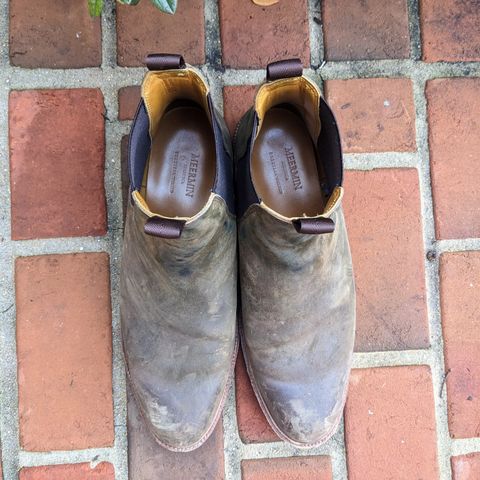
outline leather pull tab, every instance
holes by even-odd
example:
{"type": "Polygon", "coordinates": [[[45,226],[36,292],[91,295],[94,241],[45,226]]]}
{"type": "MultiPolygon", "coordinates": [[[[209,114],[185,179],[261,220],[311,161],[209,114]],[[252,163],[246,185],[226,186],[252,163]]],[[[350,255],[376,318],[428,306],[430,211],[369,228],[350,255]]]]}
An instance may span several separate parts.
{"type": "Polygon", "coordinates": [[[182,56],[178,54],[165,54],[161,53],[159,54],[150,54],[145,57],[144,62],[149,70],[155,71],[159,70],[180,69],[185,68],[186,64],[182,56]]]}
{"type": "Polygon", "coordinates": [[[329,218],[320,217],[318,218],[304,218],[293,220],[292,222],[297,232],[304,234],[319,234],[332,233],[335,228],[335,224],[333,220],[329,218]]]}
{"type": "Polygon", "coordinates": [[[177,239],[181,236],[185,223],[185,221],[169,219],[166,219],[158,217],[152,217],[147,220],[144,227],[144,232],[147,234],[152,236],[170,239],[177,239]]]}
{"type": "Polygon", "coordinates": [[[296,58],[295,58],[273,62],[267,65],[267,81],[277,80],[282,78],[286,78],[297,77],[302,76],[302,64],[300,59],[296,58]]]}

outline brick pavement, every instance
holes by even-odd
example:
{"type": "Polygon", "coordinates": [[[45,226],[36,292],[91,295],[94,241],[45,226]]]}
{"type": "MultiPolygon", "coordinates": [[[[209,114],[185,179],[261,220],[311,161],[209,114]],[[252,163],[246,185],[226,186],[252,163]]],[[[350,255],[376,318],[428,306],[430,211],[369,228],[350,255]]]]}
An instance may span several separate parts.
{"type": "MultiPolygon", "coordinates": [[[[107,0],[102,18],[91,21],[81,0],[46,1],[0,0],[0,234],[2,273],[0,340],[0,431],[3,480],[38,480],[43,479],[128,480],[128,438],[130,442],[131,480],[167,479],[300,480],[412,479],[477,480],[480,476],[480,333],[478,311],[480,284],[480,121],[480,9],[477,1],[395,0],[391,2],[335,0],[286,2],[267,8],[256,7],[248,0],[181,0],[175,18],[160,14],[145,0],[137,7],[118,6],[107,0]],[[345,209],[352,248],[358,295],[358,327],[351,386],[344,420],[337,434],[324,446],[304,452],[278,441],[259,409],[239,358],[235,384],[217,431],[202,449],[190,454],[174,454],[155,448],[144,431],[128,431],[127,401],[119,335],[118,286],[125,190],[125,144],[144,71],[140,62],[145,53],[157,50],[179,52],[203,70],[231,130],[250,103],[266,62],[288,55],[300,55],[307,75],[316,77],[336,112],[343,135],[346,171],[345,209]],[[138,477],[134,453],[140,447],[149,450],[151,468],[148,479],[138,477]]],[[[130,403],[130,415],[138,414],[130,403]]]]}

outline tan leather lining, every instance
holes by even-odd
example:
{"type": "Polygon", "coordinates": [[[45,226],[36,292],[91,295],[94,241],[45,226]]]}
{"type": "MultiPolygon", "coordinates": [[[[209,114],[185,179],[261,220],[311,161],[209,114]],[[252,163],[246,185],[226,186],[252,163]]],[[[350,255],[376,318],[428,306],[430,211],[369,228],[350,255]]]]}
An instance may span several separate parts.
{"type": "Polygon", "coordinates": [[[162,117],[167,107],[174,101],[178,99],[182,99],[194,101],[203,107],[205,112],[209,112],[207,98],[208,88],[205,82],[197,71],[190,67],[185,69],[162,71],[154,71],[148,72],[142,85],[142,95],[150,120],[150,134],[152,139],[158,128],[158,123],[162,117]]]}
{"type": "MultiPolygon", "coordinates": [[[[167,217],[157,213],[151,211],[148,205],[140,192],[136,191],[132,191],[132,197],[134,204],[138,207],[141,212],[149,218],[153,218],[156,217],[170,219],[171,217],[167,217]]],[[[221,198],[218,194],[211,192],[209,198],[207,202],[200,211],[193,216],[189,217],[173,217],[178,220],[184,220],[187,224],[191,223],[203,215],[208,209],[213,201],[215,197],[221,198]]]]}
{"type": "Polygon", "coordinates": [[[321,95],[317,86],[304,77],[295,77],[268,82],[261,86],[257,94],[255,102],[255,107],[259,120],[259,124],[257,134],[260,132],[265,115],[267,111],[276,106],[284,103],[293,105],[298,111],[304,120],[312,139],[316,142],[321,130],[320,120],[318,115],[321,95]]]}
{"type": "MultiPolygon", "coordinates": [[[[312,218],[326,217],[326,218],[330,217],[333,212],[340,206],[343,196],[344,192],[343,187],[335,187],[335,188],[328,200],[325,209],[323,213],[312,218]]],[[[261,201],[260,207],[268,212],[273,216],[278,219],[284,222],[289,223],[299,218],[305,218],[303,217],[287,217],[277,212],[261,201]]]]}

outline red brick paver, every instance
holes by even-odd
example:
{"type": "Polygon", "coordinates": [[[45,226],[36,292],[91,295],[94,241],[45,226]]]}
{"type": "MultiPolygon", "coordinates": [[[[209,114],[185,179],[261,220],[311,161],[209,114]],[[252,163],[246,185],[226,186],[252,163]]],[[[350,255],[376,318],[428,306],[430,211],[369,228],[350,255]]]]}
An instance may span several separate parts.
{"type": "Polygon", "coordinates": [[[448,476],[451,465],[452,480],[480,480],[480,337],[478,325],[480,251],[474,251],[480,238],[480,120],[480,81],[476,62],[480,61],[480,12],[478,0],[413,1],[283,0],[270,7],[257,6],[250,0],[179,0],[176,15],[163,14],[148,0],[130,7],[113,0],[105,2],[103,18],[90,19],[86,0],[28,1],[12,0],[1,10],[0,24],[10,26],[5,47],[10,55],[0,72],[5,95],[0,95],[0,106],[8,112],[8,141],[3,174],[11,189],[4,188],[6,212],[1,212],[0,231],[0,256],[6,260],[4,289],[16,298],[5,297],[0,309],[7,317],[0,332],[7,353],[16,351],[18,364],[0,367],[0,377],[7,378],[17,368],[18,415],[2,415],[2,439],[18,431],[19,446],[7,441],[2,455],[4,479],[33,480],[114,480],[115,476],[135,480],[224,480],[232,475],[245,480],[330,480],[345,476],[350,480],[437,480],[448,476]],[[364,369],[353,371],[345,416],[345,435],[328,441],[324,456],[296,450],[282,443],[267,423],[252,390],[241,355],[236,363],[234,424],[220,422],[206,444],[191,453],[172,453],[157,445],[127,392],[112,391],[112,373],[117,386],[122,384],[123,365],[112,365],[111,308],[118,315],[117,279],[110,299],[110,267],[115,278],[120,268],[118,255],[120,200],[126,213],[129,186],[127,125],[133,118],[140,98],[139,73],[145,54],[153,52],[182,53],[188,63],[202,66],[210,78],[214,101],[222,86],[225,119],[232,135],[241,116],[252,106],[258,74],[245,75],[244,69],[263,69],[271,61],[298,55],[312,76],[311,62],[328,61],[317,73],[324,76],[323,89],[337,116],[348,163],[358,169],[345,171],[345,209],[357,289],[357,352],[387,352],[358,357],[364,369]],[[439,266],[439,291],[430,288],[429,300],[439,306],[445,366],[433,355],[432,370],[446,374],[444,385],[433,385],[429,367],[416,365],[420,348],[429,356],[439,347],[430,344],[428,313],[434,325],[439,320],[435,312],[427,312],[424,269],[426,253],[432,267],[439,266]],[[127,425],[114,425],[114,408],[127,410],[127,425]],[[106,194],[114,227],[99,243],[93,237],[107,234],[106,194]],[[423,238],[422,224],[435,224],[435,239],[423,238]],[[399,168],[396,161],[415,157],[416,168],[399,168]],[[446,403],[446,413],[436,418],[435,404],[446,403]],[[423,94],[417,88],[426,78],[426,118],[423,94]],[[116,170],[114,155],[121,156],[121,172],[116,170]],[[372,164],[392,167],[363,170],[372,164]],[[113,190],[122,187],[122,199],[113,190]],[[109,253],[82,253],[94,249],[109,253]],[[18,335],[11,335],[12,321],[18,335]],[[442,445],[438,462],[436,447],[442,445]]]}
{"type": "Polygon", "coordinates": [[[12,218],[12,238],[16,240],[22,239],[94,235],[104,235],[106,231],[106,206],[104,186],[104,170],[105,134],[103,113],[104,109],[101,91],[94,89],[73,89],[69,90],[31,90],[10,92],[9,117],[12,218]]]}
{"type": "Polygon", "coordinates": [[[246,113],[253,105],[255,94],[257,87],[254,85],[249,85],[247,86],[227,86],[223,88],[224,110],[224,115],[226,123],[232,136],[233,136],[237,125],[244,113],[246,113]]]}
{"type": "Polygon", "coordinates": [[[428,104],[429,139],[433,197],[436,231],[437,237],[442,239],[480,237],[480,170],[479,166],[480,154],[480,122],[478,114],[480,110],[480,78],[457,79],[435,79],[427,83],[426,92],[428,104]]]}
{"type": "Polygon", "coordinates": [[[480,453],[475,453],[471,454],[462,456],[452,457],[451,461],[452,469],[452,480],[478,480],[480,477],[480,453]]]}
{"type": "Polygon", "coordinates": [[[346,171],[344,205],[349,236],[352,251],[357,295],[357,324],[356,349],[360,351],[415,349],[429,347],[427,314],[425,300],[425,287],[418,175],[416,169],[378,169],[370,171],[346,171]]]}
{"type": "Polygon", "coordinates": [[[426,62],[445,61],[480,61],[480,10],[478,0],[444,0],[440,1],[430,0],[420,0],[420,16],[423,57],[426,62]]]}
{"type": "Polygon", "coordinates": [[[251,0],[220,0],[219,6],[222,47],[222,61],[223,65],[236,68],[263,68],[270,62],[284,58],[299,57],[306,67],[310,64],[309,30],[306,0],[288,1],[281,1],[274,5],[267,7],[256,6],[251,0]]]}
{"type": "Polygon", "coordinates": [[[174,16],[159,11],[150,1],[144,1],[139,5],[134,7],[127,5],[117,5],[117,52],[118,64],[122,66],[141,66],[146,54],[159,52],[184,54],[186,62],[193,64],[203,64],[205,59],[204,22],[204,0],[188,0],[178,2],[178,7],[174,16]]]}
{"type": "Polygon", "coordinates": [[[400,367],[361,369],[352,372],[345,414],[345,431],[349,480],[378,480],[439,479],[436,454],[436,440],[433,393],[429,368],[425,366],[406,366],[400,367]]]}
{"type": "Polygon", "coordinates": [[[325,55],[328,60],[365,60],[396,58],[408,58],[410,54],[410,45],[408,23],[407,1],[402,0],[394,0],[387,2],[380,0],[365,0],[361,2],[353,2],[349,0],[322,0],[322,8],[324,31],[325,55]]]}
{"type": "Polygon", "coordinates": [[[19,474],[19,480],[106,480],[114,480],[115,474],[113,466],[109,463],[102,462],[94,468],[88,463],[65,465],[57,465],[40,467],[22,468],[19,474]]]}
{"type": "Polygon", "coordinates": [[[152,479],[171,480],[224,480],[223,435],[222,422],[220,421],[210,438],[200,448],[188,453],[175,453],[160,447],[147,430],[145,423],[134,401],[131,393],[128,388],[128,422],[129,456],[129,469],[130,473],[129,480],[148,480],[152,479]]]}
{"type": "Polygon", "coordinates": [[[101,34],[100,19],[92,19],[89,15],[86,2],[75,0],[58,0],[54,2],[47,0],[38,0],[34,2],[27,0],[11,0],[9,4],[10,16],[10,60],[12,65],[30,68],[77,68],[97,66],[101,65],[101,34]]]}
{"type": "Polygon", "coordinates": [[[118,116],[119,120],[132,120],[134,117],[141,98],[141,90],[140,86],[130,86],[119,89],[118,94],[118,116]]]}
{"type": "Polygon", "coordinates": [[[480,436],[480,339],[479,316],[480,264],[480,252],[466,252],[441,254],[440,269],[440,293],[442,322],[444,338],[445,358],[445,367],[448,374],[446,379],[450,433],[452,437],[463,438],[480,436]]]}
{"type": "Polygon", "coordinates": [[[336,115],[340,128],[345,152],[352,153],[398,151],[411,151],[416,150],[415,128],[415,109],[413,101],[412,86],[411,80],[406,79],[370,78],[368,79],[330,80],[325,83],[325,94],[336,115]]]}
{"type": "Polygon", "coordinates": [[[248,377],[243,357],[241,351],[237,360],[235,372],[236,404],[236,410],[239,434],[241,439],[244,443],[255,443],[279,441],[278,437],[270,427],[258,403],[248,377]]]}
{"type": "Polygon", "coordinates": [[[242,473],[242,480],[333,480],[330,458],[319,456],[303,456],[305,457],[284,458],[249,460],[243,460],[241,465],[242,473]]]}
{"type": "Polygon", "coordinates": [[[20,258],[16,260],[15,279],[17,318],[17,347],[19,390],[20,442],[23,449],[33,451],[65,450],[107,446],[113,445],[111,312],[108,255],[104,253],[53,255],[20,258]]]}

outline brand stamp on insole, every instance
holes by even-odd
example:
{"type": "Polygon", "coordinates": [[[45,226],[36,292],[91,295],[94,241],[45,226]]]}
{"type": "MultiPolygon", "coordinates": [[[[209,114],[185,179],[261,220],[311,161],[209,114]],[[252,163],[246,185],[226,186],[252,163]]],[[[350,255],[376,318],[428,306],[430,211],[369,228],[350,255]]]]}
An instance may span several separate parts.
{"type": "Polygon", "coordinates": [[[188,171],[187,181],[185,195],[189,197],[193,198],[195,189],[195,184],[197,176],[199,162],[200,156],[199,154],[192,153],[190,159],[188,171]]]}
{"type": "Polygon", "coordinates": [[[276,184],[278,192],[283,195],[288,188],[289,183],[294,191],[303,189],[303,185],[293,147],[289,145],[284,145],[283,150],[285,157],[279,161],[282,175],[280,175],[278,161],[277,152],[269,151],[269,158],[276,184]]]}
{"type": "Polygon", "coordinates": [[[277,187],[279,193],[283,195],[283,191],[280,179],[278,175],[278,171],[277,166],[275,154],[272,150],[269,153],[269,157],[272,168],[274,174],[277,187]]]}
{"type": "Polygon", "coordinates": [[[294,188],[295,191],[303,188],[301,180],[299,174],[299,172],[293,149],[293,147],[286,145],[284,148],[288,166],[291,176],[294,188]]]}
{"type": "Polygon", "coordinates": [[[169,191],[172,195],[175,191],[175,186],[177,175],[178,164],[179,158],[179,153],[180,152],[176,151],[173,153],[173,157],[171,163],[170,176],[169,187],[169,191]]]}
{"type": "Polygon", "coordinates": [[[169,190],[170,194],[174,195],[178,182],[181,186],[185,185],[184,195],[191,198],[194,198],[200,159],[200,154],[196,153],[190,153],[182,154],[178,151],[176,151],[172,154],[169,179],[169,190]]]}

